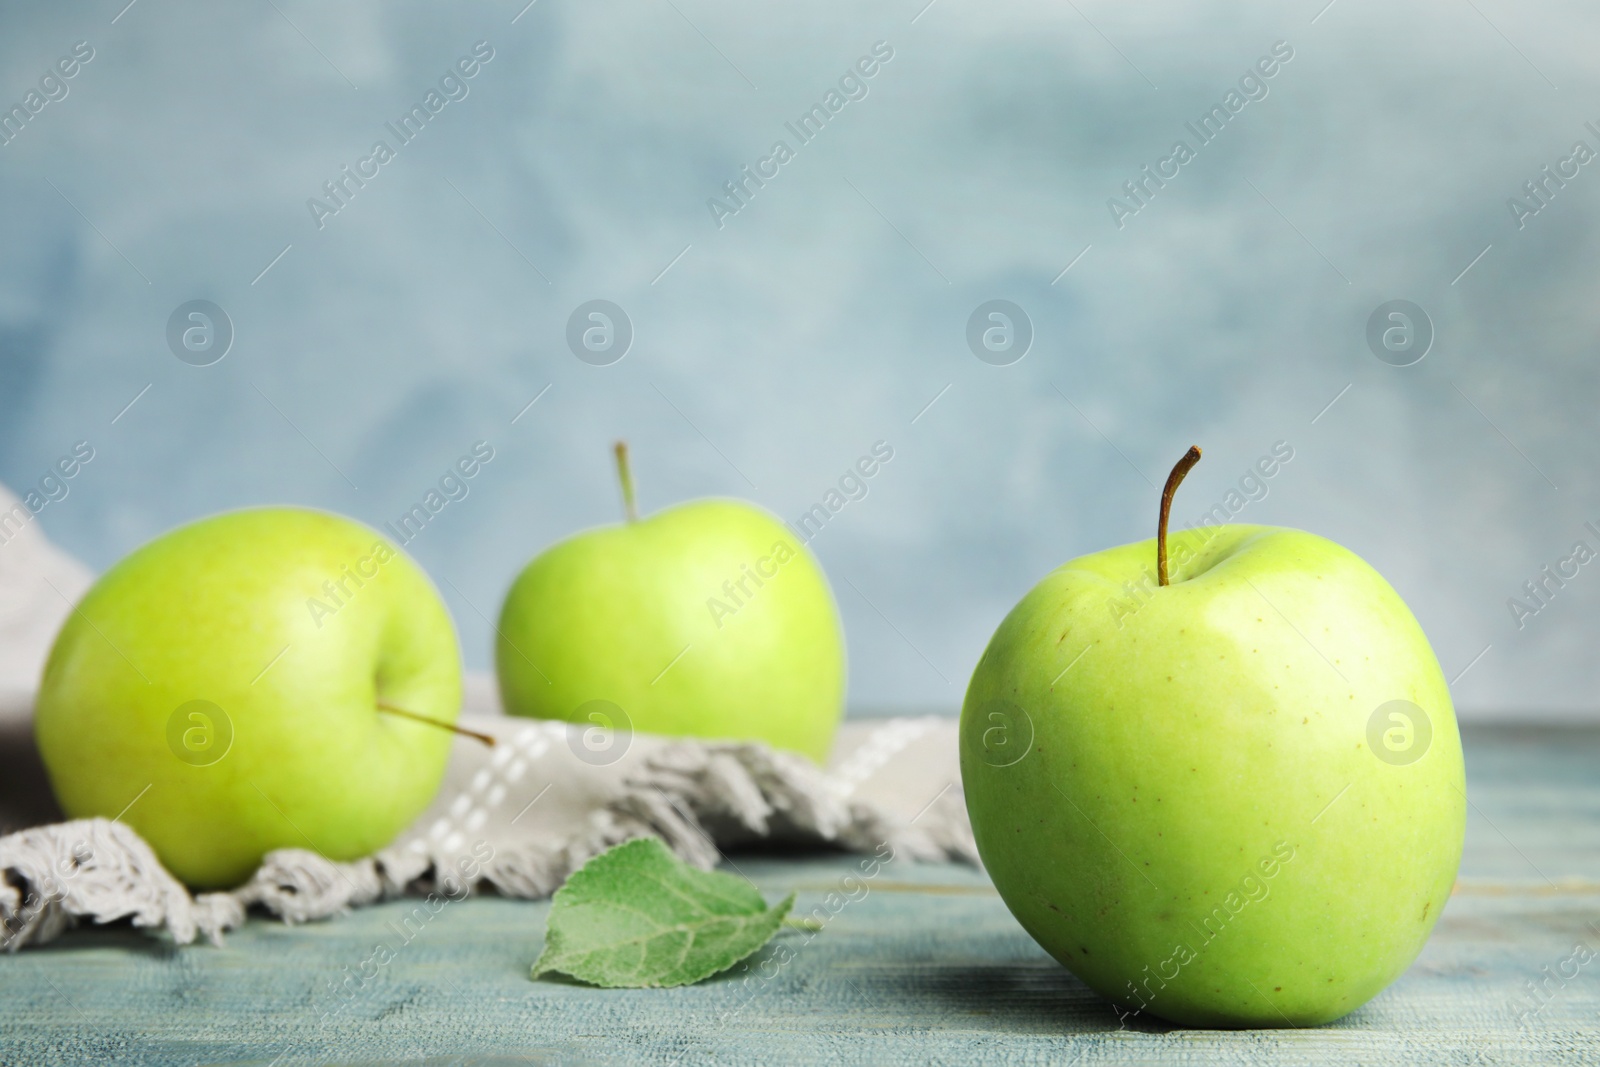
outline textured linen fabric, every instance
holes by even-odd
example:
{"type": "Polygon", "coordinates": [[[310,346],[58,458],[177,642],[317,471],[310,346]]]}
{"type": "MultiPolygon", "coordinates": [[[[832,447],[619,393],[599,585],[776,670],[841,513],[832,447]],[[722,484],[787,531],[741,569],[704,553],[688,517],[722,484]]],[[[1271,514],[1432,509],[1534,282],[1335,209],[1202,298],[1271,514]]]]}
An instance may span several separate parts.
{"type": "Polygon", "coordinates": [[[763,841],[801,851],[826,846],[927,860],[977,860],[959,784],[955,720],[938,716],[846,722],[826,768],[759,744],[675,739],[471,713],[461,724],[496,737],[496,746],[458,737],[442,788],[427,811],[391,845],[368,859],[342,864],[301,848],[270,852],[252,878],[233,891],[190,896],[131,827],[102,818],[50,823],[0,837],[0,937],[8,950],[51,940],[81,921],[108,922],[124,918],[188,944],[200,933],[219,943],[252,905],[288,923],[328,918],[350,908],[412,892],[460,898],[487,885],[506,897],[547,897],[586,859],[612,845],[640,835],[658,835],[683,859],[706,869],[718,863],[722,850],[763,841]]]}
{"type": "Polygon", "coordinates": [[[55,633],[92,582],[88,568],[51,544],[44,536],[30,507],[5,487],[0,484],[0,726],[24,722],[31,717],[31,697],[55,633]]]}

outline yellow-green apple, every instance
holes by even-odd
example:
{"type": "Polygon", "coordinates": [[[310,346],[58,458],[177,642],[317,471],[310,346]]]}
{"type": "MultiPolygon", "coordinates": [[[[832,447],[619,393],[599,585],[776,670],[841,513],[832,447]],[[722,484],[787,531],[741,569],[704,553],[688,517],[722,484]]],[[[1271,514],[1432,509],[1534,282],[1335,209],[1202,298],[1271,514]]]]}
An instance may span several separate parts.
{"type": "Polygon", "coordinates": [[[635,511],[625,445],[618,443],[617,454],[627,517],[625,523],[581,532],[537,555],[519,575],[506,596],[498,626],[496,665],[503,705],[508,713],[672,735],[759,740],[821,760],[827,754],[842,710],[845,655],[833,594],[817,562],[781,522],[753,504],[714,498],[684,503],[639,520],[635,511]]]}
{"type": "Polygon", "coordinates": [[[1185,1025],[1227,1027],[1307,1026],[1342,1017],[1380,992],[1416,958],[1447,901],[1460,860],[1466,814],[1462,755],[1448,687],[1424,633],[1397,593],[1374,569],[1339,544],[1298,530],[1246,525],[1193,529],[1174,536],[1169,576],[1166,529],[1172,493],[1200,452],[1191,448],[1162,493],[1157,539],[1079,557],[1047,575],[1002,621],[972,676],[960,721],[963,784],[979,852],[1002,897],[1024,928],[1052,955],[1126,1014],[1145,1013],[1185,1025]]]}
{"type": "Polygon", "coordinates": [[[340,516],[297,508],[259,508],[219,514],[178,528],[134,551],[96,581],[64,625],[47,661],[36,706],[36,738],[61,807],[70,817],[119,817],[141,834],[175,876],[196,887],[230,887],[248,876],[266,852],[283,847],[309,848],[340,861],[366,856],[387,844],[431,802],[442,776],[453,738],[436,726],[453,724],[461,706],[461,671],[457,640],[447,611],[424,572],[373,530],[340,516]]]}

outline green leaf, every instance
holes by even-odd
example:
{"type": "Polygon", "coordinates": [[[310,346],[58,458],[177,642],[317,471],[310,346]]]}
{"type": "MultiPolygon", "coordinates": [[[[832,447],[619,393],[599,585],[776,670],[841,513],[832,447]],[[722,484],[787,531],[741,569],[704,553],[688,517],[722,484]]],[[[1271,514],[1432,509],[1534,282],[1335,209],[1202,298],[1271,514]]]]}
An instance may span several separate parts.
{"type": "Polygon", "coordinates": [[[590,859],[555,894],[547,922],[545,945],[531,972],[533,978],[555,971],[594,985],[611,988],[671,987],[696,982],[727,969],[754,953],[773,937],[794,904],[794,893],[769,910],[760,893],[743,878],[719,872],[703,872],[679,860],[659,839],[649,837],[630,840],[590,859]]]}

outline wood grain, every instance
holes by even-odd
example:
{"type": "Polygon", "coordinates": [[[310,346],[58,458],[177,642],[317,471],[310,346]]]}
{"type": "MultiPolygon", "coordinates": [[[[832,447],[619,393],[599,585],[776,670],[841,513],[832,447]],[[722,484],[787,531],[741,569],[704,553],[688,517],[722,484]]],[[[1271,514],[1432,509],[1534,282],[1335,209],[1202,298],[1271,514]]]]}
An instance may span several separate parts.
{"type": "MultiPolygon", "coordinates": [[[[1471,807],[1462,880],[1424,954],[1399,982],[1352,1016],[1323,1028],[1230,1033],[1178,1030],[1143,1021],[1121,1031],[1112,1009],[1046,956],[1017,926],[980,871],[894,862],[842,905],[819,934],[788,930],[757,959],[755,971],[675,990],[601,991],[561,981],[528,979],[548,906],[486,897],[446,905],[405,942],[395,929],[418,902],[391,903],[299,929],[254,919],[223,948],[177,948],[130,929],[81,930],[54,944],[0,959],[0,1064],[409,1064],[765,1063],[924,1064],[1580,1064],[1600,1064],[1600,957],[1583,966],[1531,1016],[1525,984],[1568,958],[1579,941],[1600,951],[1600,729],[1477,728],[1466,731],[1471,807]],[[395,956],[363,982],[360,966],[382,942],[395,956]],[[348,1002],[330,989],[350,974],[348,1002]]],[[[735,855],[730,866],[754,880],[770,898],[799,887],[798,914],[826,904],[860,859],[831,855],[790,859],[735,855]]]]}

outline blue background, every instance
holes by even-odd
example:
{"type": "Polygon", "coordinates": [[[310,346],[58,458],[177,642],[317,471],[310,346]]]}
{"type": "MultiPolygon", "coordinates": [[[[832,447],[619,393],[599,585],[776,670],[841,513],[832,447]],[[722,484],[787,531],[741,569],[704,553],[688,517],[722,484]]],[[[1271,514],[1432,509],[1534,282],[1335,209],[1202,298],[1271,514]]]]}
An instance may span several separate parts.
{"type": "Polygon", "coordinates": [[[501,591],[532,554],[573,530],[619,518],[609,443],[630,440],[644,509],[706,494],[741,495],[794,520],[880,439],[895,456],[812,543],[833,580],[849,638],[855,709],[955,708],[982,647],[1004,613],[1044,572],[1073,556],[1150,535],[1164,471],[1191,442],[1207,449],[1175,508],[1182,521],[1199,517],[1281,440],[1294,455],[1236,519],[1304,527],[1349,545],[1395,583],[1431,636],[1464,716],[1592,716],[1600,565],[1586,567],[1520,629],[1506,602],[1600,519],[1594,478],[1596,164],[1586,166],[1520,227],[1506,202],[1600,121],[1595,12],[1580,5],[1313,3],[975,3],[957,0],[747,6],[710,0],[321,5],[297,0],[232,5],[118,0],[8,9],[0,26],[0,103],[11,107],[79,40],[95,55],[0,153],[0,480],[21,492],[82,438],[98,453],[40,518],[47,534],[97,569],[173,525],[223,508],[284,501],[335,509],[379,526],[413,505],[477,439],[496,457],[408,548],[436,577],[459,623],[469,667],[486,668],[501,591]],[[481,40],[494,58],[336,214],[318,226],[307,206],[481,40]],[[1158,159],[1279,40],[1294,52],[1253,100],[1119,228],[1107,201],[1158,159]],[[567,350],[567,317],[592,298],[624,307],[637,336],[621,362],[593,367],[567,350]],[[226,358],[203,368],[176,359],[165,336],[173,309],[196,298],[222,306],[236,334],[226,358]],[[1437,333],[1425,360],[1396,368],[1368,349],[1367,318],[1394,298],[1420,304],[1437,333]],[[968,315],[992,298],[1022,306],[1035,334],[1025,359],[993,367],[967,348],[968,315]],[[808,145],[785,131],[881,40],[894,55],[808,145]],[[719,228],[706,202],[782,137],[796,156],[719,228]]]}

